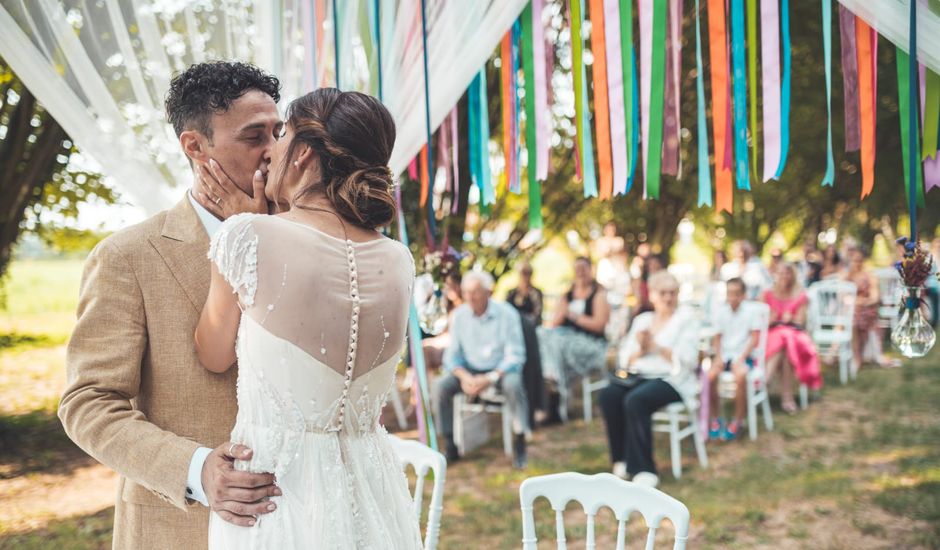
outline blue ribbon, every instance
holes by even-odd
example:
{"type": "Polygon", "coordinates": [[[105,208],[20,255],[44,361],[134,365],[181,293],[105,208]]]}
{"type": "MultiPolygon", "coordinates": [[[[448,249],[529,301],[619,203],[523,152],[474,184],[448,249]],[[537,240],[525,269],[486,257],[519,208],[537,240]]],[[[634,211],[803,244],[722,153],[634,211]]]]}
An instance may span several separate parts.
{"type": "MultiPolygon", "coordinates": [[[[781,89],[782,93],[781,102],[781,155],[780,162],[774,178],[779,181],[787,161],[790,138],[791,85],[791,39],[790,30],[788,0],[781,0],[780,11],[782,33],[781,38],[783,50],[783,75],[781,89]]],[[[830,29],[831,25],[825,25],[825,29],[830,29]]],[[[827,54],[827,61],[831,57],[827,54]]]]}
{"type": "MultiPolygon", "coordinates": [[[[433,418],[429,388],[421,339],[421,331],[418,319],[417,309],[412,295],[409,299],[409,327],[408,331],[411,361],[417,375],[425,421],[427,428],[427,443],[433,450],[439,450],[433,418]]],[[[408,248],[409,241],[402,204],[400,187],[396,187],[397,216],[401,242],[408,248]]],[[[394,387],[392,391],[398,391],[394,387]]]]}
{"type": "Polygon", "coordinates": [[[736,182],[738,189],[750,190],[747,136],[747,78],[745,68],[745,39],[744,0],[731,0],[732,22],[732,50],[733,72],[734,118],[735,150],[736,182]]]}
{"type": "Polygon", "coordinates": [[[378,97],[381,102],[383,99],[383,84],[382,61],[382,46],[381,33],[380,4],[379,0],[373,0],[373,19],[375,40],[376,44],[377,60],[377,87],[378,97]]]}
{"type": "Polygon", "coordinates": [[[631,58],[631,67],[633,87],[633,103],[631,107],[631,116],[633,121],[632,128],[632,134],[630,138],[631,145],[630,158],[632,161],[630,164],[630,172],[624,194],[629,193],[633,185],[636,172],[636,168],[639,163],[638,154],[639,130],[640,126],[639,117],[639,89],[635,48],[634,47],[631,58]]]}
{"type": "Polygon", "coordinates": [[[830,0],[822,0],[822,15],[825,75],[826,87],[827,111],[827,165],[825,174],[822,183],[823,186],[832,186],[834,181],[834,164],[832,138],[831,90],[831,30],[832,22],[831,5],[830,0]]]}
{"type": "Polygon", "coordinates": [[[918,180],[916,176],[919,167],[918,128],[918,113],[919,75],[917,58],[916,21],[916,10],[917,0],[910,0],[909,61],[910,82],[909,89],[909,158],[909,194],[910,241],[917,242],[917,184],[918,180]]]}
{"type": "Polygon", "coordinates": [[[696,83],[697,105],[698,143],[698,206],[712,206],[712,199],[710,171],[708,152],[708,133],[705,106],[705,101],[700,22],[700,11],[699,0],[695,0],[696,46],[696,64],[697,70],[696,83]]]}
{"type": "MultiPolygon", "coordinates": [[[[598,197],[598,190],[594,162],[594,154],[591,133],[591,115],[588,106],[588,101],[583,101],[583,117],[585,130],[582,134],[582,141],[584,165],[582,168],[584,191],[584,197],[598,197]]],[[[582,91],[584,99],[588,97],[588,92],[586,74],[586,70],[582,64],[582,91]]]]}

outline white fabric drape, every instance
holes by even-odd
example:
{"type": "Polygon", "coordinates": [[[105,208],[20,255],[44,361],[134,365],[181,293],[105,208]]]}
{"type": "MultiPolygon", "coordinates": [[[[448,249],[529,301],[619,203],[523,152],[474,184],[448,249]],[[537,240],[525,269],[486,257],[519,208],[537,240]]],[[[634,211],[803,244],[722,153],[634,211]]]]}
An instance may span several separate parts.
{"type": "MultiPolygon", "coordinates": [[[[844,6],[862,19],[879,33],[904,51],[909,51],[910,4],[911,0],[837,0],[844,6]]],[[[940,15],[932,11],[926,2],[919,1],[917,11],[917,49],[918,61],[935,71],[940,73],[940,15]]]]}
{"type": "MultiPolygon", "coordinates": [[[[0,53],[35,96],[62,125],[82,151],[93,157],[129,201],[151,213],[169,206],[190,183],[191,171],[163,112],[163,102],[172,75],[191,64],[212,59],[235,59],[251,61],[282,78],[282,105],[310,90],[312,85],[335,86],[335,75],[332,0],[0,0],[0,53]]],[[[527,0],[427,0],[429,61],[432,128],[440,124],[526,4],[527,0]]],[[[398,138],[390,165],[395,174],[401,172],[425,142],[421,12],[421,0],[380,0],[384,101],[397,121],[398,138]]],[[[374,0],[340,0],[339,5],[340,81],[342,89],[377,93],[371,14],[374,0]]]]}

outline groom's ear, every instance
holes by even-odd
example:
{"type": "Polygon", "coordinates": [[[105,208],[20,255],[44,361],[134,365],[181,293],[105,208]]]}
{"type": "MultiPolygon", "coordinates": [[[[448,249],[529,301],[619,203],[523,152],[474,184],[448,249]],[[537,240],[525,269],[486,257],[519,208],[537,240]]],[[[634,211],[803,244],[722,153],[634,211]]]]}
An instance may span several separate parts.
{"type": "Polygon", "coordinates": [[[180,134],[179,139],[181,147],[188,158],[199,163],[207,163],[209,160],[208,147],[208,141],[205,135],[195,130],[185,130],[180,134]]]}

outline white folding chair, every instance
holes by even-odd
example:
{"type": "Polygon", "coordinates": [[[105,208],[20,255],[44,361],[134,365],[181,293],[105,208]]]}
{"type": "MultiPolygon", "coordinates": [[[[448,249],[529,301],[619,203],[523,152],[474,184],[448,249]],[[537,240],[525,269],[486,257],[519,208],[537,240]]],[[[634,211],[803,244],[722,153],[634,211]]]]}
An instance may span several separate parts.
{"type": "Polygon", "coordinates": [[[648,527],[646,550],[654,549],[656,531],[665,517],[673,523],[675,531],[674,550],[682,550],[686,547],[690,518],[689,510],[682,502],[654,488],[625,481],[609,473],[601,473],[590,476],[573,472],[568,472],[530,478],[523,481],[519,489],[523,524],[523,550],[537,550],[537,540],[533,510],[533,503],[537,497],[547,497],[555,513],[556,523],[556,545],[559,550],[567,549],[563,512],[572,499],[580,503],[587,516],[587,528],[585,549],[596,550],[594,526],[595,516],[602,506],[611,509],[618,522],[616,550],[624,550],[626,542],[626,524],[632,512],[637,511],[642,515],[648,527]]]}
{"type": "Polygon", "coordinates": [[[681,456],[681,444],[683,439],[691,437],[697,457],[702,468],[707,468],[708,464],[705,442],[699,428],[698,419],[698,399],[690,399],[688,404],[684,401],[671,403],[652,415],[652,428],[654,432],[668,433],[670,441],[670,453],[672,473],[676,479],[680,479],[682,471],[681,456]]]}
{"type": "Polygon", "coordinates": [[[421,521],[424,483],[429,471],[433,476],[433,485],[425,532],[425,539],[424,543],[426,550],[435,550],[438,542],[443,506],[442,504],[447,466],[445,456],[417,441],[405,440],[389,434],[388,438],[399,459],[404,470],[410,465],[414,468],[416,476],[416,482],[413,496],[415,513],[419,522],[421,521]]]}
{"type": "MultiPolygon", "coordinates": [[[[753,351],[754,365],[748,372],[746,378],[746,395],[749,436],[751,440],[757,439],[757,407],[761,404],[766,430],[773,431],[773,422],[766,379],[766,351],[770,314],[769,306],[765,303],[750,301],[746,301],[741,306],[751,308],[759,319],[761,330],[757,348],[753,351]]],[[[719,378],[719,399],[735,399],[736,383],[734,374],[730,372],[722,372],[719,378]]]]}
{"type": "MultiPolygon", "coordinates": [[[[828,279],[814,283],[809,289],[808,323],[811,335],[819,350],[821,358],[824,354],[824,350],[833,349],[838,355],[840,383],[845,384],[850,378],[855,379],[858,367],[854,363],[852,347],[853,327],[856,293],[856,285],[852,282],[833,279],[828,279]]],[[[801,388],[801,399],[803,393],[801,388]]]]}
{"type": "Polygon", "coordinates": [[[894,267],[886,267],[876,271],[879,287],[880,304],[879,309],[879,323],[881,327],[891,329],[895,326],[898,320],[898,310],[902,285],[899,273],[894,267]]]}
{"type": "Polygon", "coordinates": [[[513,453],[512,446],[512,419],[507,401],[503,395],[498,393],[492,388],[488,388],[480,396],[479,402],[470,402],[464,394],[457,394],[454,398],[454,423],[453,428],[454,442],[462,456],[465,452],[466,444],[466,435],[464,431],[463,415],[483,412],[501,415],[502,433],[504,454],[511,457],[513,453]]]}

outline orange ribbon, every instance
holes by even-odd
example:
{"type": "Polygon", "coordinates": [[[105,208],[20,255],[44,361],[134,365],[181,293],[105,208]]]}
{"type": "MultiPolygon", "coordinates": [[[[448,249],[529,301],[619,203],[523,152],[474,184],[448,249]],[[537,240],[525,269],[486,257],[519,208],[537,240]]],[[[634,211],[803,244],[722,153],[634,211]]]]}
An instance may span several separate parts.
{"type": "Polygon", "coordinates": [[[727,46],[725,0],[708,0],[709,50],[711,61],[713,129],[715,147],[716,193],[715,207],[717,212],[726,211],[731,214],[733,210],[733,189],[732,172],[725,162],[726,152],[729,145],[727,138],[729,94],[728,78],[729,68],[727,46]]]}
{"type": "Polygon", "coordinates": [[[420,160],[419,164],[420,168],[420,205],[422,208],[426,206],[429,192],[428,158],[428,149],[426,144],[420,151],[420,160]]]}
{"type": "Polygon", "coordinates": [[[604,12],[603,0],[590,0],[590,16],[592,32],[591,40],[594,59],[592,67],[593,77],[594,103],[596,127],[596,140],[598,156],[599,182],[599,198],[603,200],[611,198],[613,193],[613,173],[608,91],[604,12]]]}
{"type": "Polygon", "coordinates": [[[856,17],[856,39],[857,49],[860,123],[862,184],[861,198],[867,197],[873,189],[875,156],[875,120],[874,63],[871,28],[863,19],[856,17]]]}

